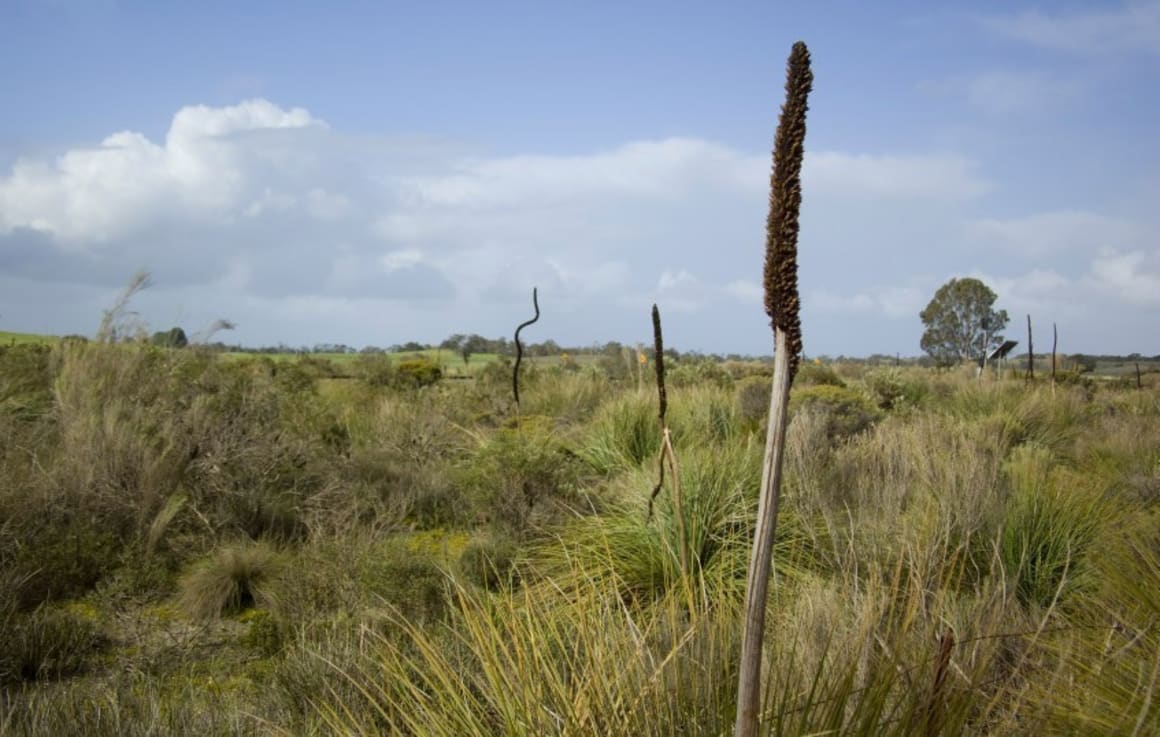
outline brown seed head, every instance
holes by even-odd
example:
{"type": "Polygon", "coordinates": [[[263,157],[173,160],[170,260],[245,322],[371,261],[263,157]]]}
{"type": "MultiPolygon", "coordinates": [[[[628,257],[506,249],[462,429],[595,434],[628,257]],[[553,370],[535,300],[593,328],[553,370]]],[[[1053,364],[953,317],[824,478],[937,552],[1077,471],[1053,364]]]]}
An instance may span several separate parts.
{"type": "Polygon", "coordinates": [[[667,407],[667,400],[665,382],[665,374],[662,331],[660,315],[658,307],[655,303],[652,307],[652,316],[654,335],[655,369],[659,400],[659,417],[662,427],[664,426],[667,407]]]}
{"type": "Polygon", "coordinates": [[[790,353],[790,376],[795,375],[802,346],[800,319],[800,302],[797,284],[797,243],[799,231],[799,215],[802,196],[800,179],[806,129],[807,100],[813,81],[809,52],[805,44],[799,41],[793,47],[787,63],[786,99],[782,107],[774,144],[764,272],[765,306],[774,329],[785,332],[790,353]]]}

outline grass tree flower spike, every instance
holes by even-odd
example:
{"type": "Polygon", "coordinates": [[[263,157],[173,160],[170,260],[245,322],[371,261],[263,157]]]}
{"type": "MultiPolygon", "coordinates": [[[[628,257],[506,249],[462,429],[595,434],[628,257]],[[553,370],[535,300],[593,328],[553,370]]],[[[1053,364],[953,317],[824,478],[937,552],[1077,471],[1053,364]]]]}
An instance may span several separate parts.
{"type": "Polygon", "coordinates": [[[755,536],[747,577],[746,598],[738,683],[737,710],[734,733],[738,737],[752,737],[758,733],[761,698],[761,671],[766,603],[777,517],[789,391],[801,354],[800,302],[797,286],[797,245],[801,199],[800,178],[804,149],[807,100],[813,80],[808,49],[803,42],[796,42],[787,63],[786,97],[775,136],[764,271],[765,305],[774,330],[775,363],[755,536]]]}

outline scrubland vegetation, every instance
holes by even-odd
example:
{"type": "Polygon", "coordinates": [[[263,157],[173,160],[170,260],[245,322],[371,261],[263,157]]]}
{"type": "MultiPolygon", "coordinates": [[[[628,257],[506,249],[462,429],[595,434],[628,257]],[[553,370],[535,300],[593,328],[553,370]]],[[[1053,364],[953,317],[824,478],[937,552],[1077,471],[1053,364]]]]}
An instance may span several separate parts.
{"type": "MultiPolygon", "coordinates": [[[[655,389],[632,353],[622,362],[525,366],[519,409],[511,402],[510,365],[479,364],[470,380],[449,381],[429,358],[353,357],[340,373],[324,358],[275,361],[145,345],[66,341],[0,347],[0,733],[15,735],[604,735],[721,735],[733,728],[740,621],[769,399],[767,364],[681,360],[668,365],[668,416],[678,462],[679,516],[670,477],[648,514],[661,438],[655,389]]],[[[806,363],[794,383],[781,514],[767,620],[764,725],[767,734],[1002,735],[1160,734],[1160,391],[1155,380],[1097,381],[1068,374],[1058,384],[954,371],[806,363]]]]}

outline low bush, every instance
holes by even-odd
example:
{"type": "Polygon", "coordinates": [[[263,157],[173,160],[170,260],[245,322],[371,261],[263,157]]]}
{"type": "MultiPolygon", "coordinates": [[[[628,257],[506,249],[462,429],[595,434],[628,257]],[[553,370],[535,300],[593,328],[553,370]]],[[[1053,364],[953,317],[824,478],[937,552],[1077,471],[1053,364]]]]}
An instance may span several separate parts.
{"type": "Polygon", "coordinates": [[[880,412],[861,394],[851,389],[828,384],[816,384],[794,389],[791,394],[789,412],[813,412],[822,415],[826,422],[826,435],[833,441],[837,442],[848,439],[872,427],[881,417],[880,412]]]}
{"type": "Polygon", "coordinates": [[[826,386],[845,387],[846,383],[831,366],[820,363],[807,362],[801,364],[794,379],[794,386],[826,386]]]}
{"type": "Polygon", "coordinates": [[[888,411],[917,406],[927,394],[927,386],[924,382],[911,379],[902,370],[895,368],[880,368],[868,372],[864,378],[865,387],[879,408],[888,411]]]}
{"type": "Polygon", "coordinates": [[[417,388],[431,385],[439,381],[442,377],[442,370],[438,364],[429,358],[421,357],[416,357],[399,361],[396,372],[396,382],[401,386],[417,388]]]}

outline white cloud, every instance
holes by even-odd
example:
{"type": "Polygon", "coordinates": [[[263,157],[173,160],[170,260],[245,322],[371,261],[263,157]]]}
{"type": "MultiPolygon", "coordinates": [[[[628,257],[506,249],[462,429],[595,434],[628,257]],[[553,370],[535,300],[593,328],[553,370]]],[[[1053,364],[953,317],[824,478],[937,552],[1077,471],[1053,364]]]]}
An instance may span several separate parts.
{"type": "Polygon", "coordinates": [[[1053,78],[1038,72],[993,71],[979,75],[967,81],[965,88],[966,98],[969,104],[987,114],[1000,117],[1028,111],[1041,112],[1049,111],[1062,103],[1075,98],[1081,89],[1077,80],[1053,78]]]}
{"type": "Polygon", "coordinates": [[[816,310],[822,313],[845,314],[867,314],[883,316],[890,319],[915,318],[931,296],[927,292],[916,287],[901,287],[887,286],[845,294],[825,289],[815,290],[808,293],[804,301],[804,307],[809,310],[816,310]]]}
{"type": "Polygon", "coordinates": [[[1160,306],[1160,253],[1146,253],[1142,251],[1134,251],[1122,253],[1108,248],[1092,261],[1090,278],[1098,289],[1110,296],[1129,304],[1147,308],[1160,306]]]}
{"type": "Polygon", "coordinates": [[[520,156],[463,161],[452,172],[444,175],[413,177],[403,181],[415,204],[464,208],[485,208],[513,204],[547,204],[591,197],[636,197],[669,199],[678,196],[693,186],[709,184],[719,187],[749,189],[760,185],[761,177],[751,177],[757,161],[724,146],[697,139],[670,138],[665,140],[634,142],[609,151],[583,156],[520,156]]]}
{"type": "Polygon", "coordinates": [[[968,158],[955,154],[905,155],[857,155],[824,151],[807,153],[803,168],[803,190],[810,195],[833,195],[866,199],[914,200],[959,200],[977,197],[990,190],[990,184],[977,174],[977,165],[968,158]]]}
{"type": "Polygon", "coordinates": [[[247,199],[246,188],[263,159],[285,156],[275,148],[264,150],[253,135],[271,131],[324,125],[299,107],[286,111],[264,100],[251,100],[232,107],[216,108],[197,106],[184,108],[175,115],[163,146],[138,133],[126,131],[107,136],[96,148],[70,150],[51,162],[19,160],[8,177],[0,178],[0,233],[24,227],[48,233],[67,243],[103,242],[162,218],[179,214],[204,220],[228,217],[233,209],[254,216],[272,204],[284,201],[285,195],[266,189],[247,199]]]}
{"type": "Polygon", "coordinates": [[[393,272],[413,267],[423,261],[423,253],[415,249],[407,249],[405,250],[394,251],[384,254],[380,259],[381,267],[387,272],[393,272]]]}
{"type": "MultiPolygon", "coordinates": [[[[647,306],[657,301],[684,348],[767,350],[768,322],[761,308],[760,270],[769,178],[769,156],[690,138],[635,142],[585,155],[473,157],[450,145],[400,146],[384,139],[347,139],[305,111],[254,101],[230,108],[186,108],[179,112],[162,144],[130,131],[115,134],[91,149],[77,148],[51,160],[24,159],[0,177],[0,271],[11,281],[115,286],[144,265],[181,305],[214,305],[213,314],[189,316],[192,324],[224,315],[244,325],[235,337],[248,342],[339,340],[361,344],[439,338],[453,332],[505,333],[526,316],[531,288],[539,286],[545,336],[565,342],[648,339],[647,306]]],[[[892,337],[917,330],[917,314],[939,284],[909,273],[943,273],[956,250],[934,253],[929,244],[963,237],[955,228],[990,185],[973,160],[959,154],[814,152],[805,161],[802,292],[818,352],[888,350],[892,337]],[[858,334],[843,345],[827,323],[858,334]]],[[[1143,230],[1096,214],[1061,212],[1028,218],[977,221],[970,234],[1002,245],[1025,244],[1027,254],[1084,252],[1091,234],[1125,234],[1097,242],[1130,254],[1145,247],[1143,230]]],[[[1086,281],[1058,266],[1070,285],[1043,274],[1010,285],[1011,294],[1062,303],[1069,288],[1099,294],[1095,265],[1086,281]]],[[[1143,294],[1154,271],[1108,256],[1098,269],[1104,284],[1125,283],[1130,294],[1143,294]]],[[[28,311],[16,307],[0,293],[0,314],[28,311]]],[[[981,251],[980,266],[1007,255],[981,251]]]]}
{"type": "Polygon", "coordinates": [[[1028,11],[1016,15],[985,18],[984,24],[1003,36],[1044,48],[1067,52],[1097,54],[1128,51],[1160,52],[1160,3],[1153,0],[1129,1],[1117,8],[1094,11],[1050,14],[1037,11],[1028,11]]]}
{"type": "Polygon", "coordinates": [[[739,279],[726,284],[723,289],[726,294],[739,301],[756,305],[764,303],[764,292],[763,287],[759,284],[751,281],[739,279]]]}
{"type": "Polygon", "coordinates": [[[1122,247],[1138,243],[1145,235],[1145,230],[1135,223],[1087,211],[1073,210],[1062,210],[1009,219],[982,219],[970,224],[970,238],[986,245],[995,245],[1012,250],[1026,257],[1036,258],[1074,253],[1093,252],[1098,248],[1110,245],[1122,247]]]}

